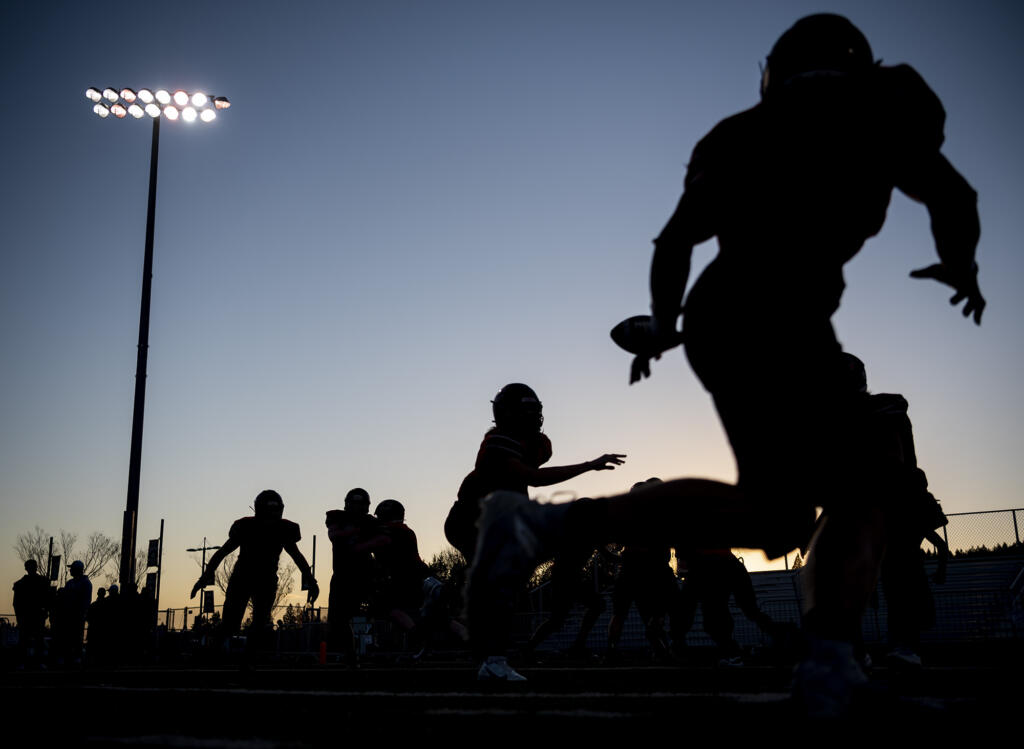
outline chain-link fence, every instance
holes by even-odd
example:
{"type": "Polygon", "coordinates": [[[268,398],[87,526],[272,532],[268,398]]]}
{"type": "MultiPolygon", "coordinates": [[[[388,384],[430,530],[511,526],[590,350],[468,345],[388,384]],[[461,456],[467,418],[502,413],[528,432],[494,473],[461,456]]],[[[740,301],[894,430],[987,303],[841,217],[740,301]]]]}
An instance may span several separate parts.
{"type": "MultiPolygon", "coordinates": [[[[177,631],[216,626],[220,621],[223,610],[223,604],[217,604],[204,613],[199,606],[161,609],[157,614],[157,627],[165,627],[169,631],[177,631]]],[[[310,608],[293,605],[280,605],[271,608],[271,624],[277,629],[295,628],[312,622],[325,622],[327,618],[327,607],[310,608]]],[[[251,621],[251,608],[245,614],[243,625],[247,626],[251,621]]]]}
{"type": "MultiPolygon", "coordinates": [[[[1024,509],[1009,509],[1005,510],[959,513],[951,513],[946,516],[950,522],[939,531],[950,548],[951,554],[958,557],[981,553],[998,552],[1021,553],[1024,549],[1021,543],[1022,525],[1024,521],[1024,509]]],[[[926,549],[932,549],[931,544],[926,544],[926,549]]]]}
{"type": "MultiPolygon", "coordinates": [[[[1024,638],[1024,546],[1021,542],[1024,509],[1019,509],[948,514],[949,523],[939,530],[950,550],[946,582],[940,585],[930,582],[935,608],[935,624],[921,634],[924,643],[959,643],[1003,641],[1024,638]]],[[[779,622],[800,623],[803,592],[800,570],[751,573],[760,609],[779,622]]],[[[862,619],[862,634],[866,644],[884,643],[888,635],[888,603],[881,585],[862,619]]],[[[732,603],[730,609],[735,625],[734,636],[741,645],[752,647],[768,645],[768,637],[732,603]]],[[[634,608],[626,621],[622,643],[643,646],[645,639],[645,626],[634,608]]],[[[550,639],[549,647],[566,648],[575,635],[583,611],[574,611],[561,632],[550,639]]],[[[703,630],[703,611],[699,611],[686,639],[691,646],[712,646],[712,641],[703,630]]],[[[587,642],[588,647],[602,647],[606,638],[607,614],[595,624],[587,642]]],[[[547,615],[544,610],[519,615],[519,631],[526,633],[547,615]]],[[[936,572],[937,562],[933,557],[925,564],[929,577],[936,572]]],[[[921,547],[932,556],[936,549],[925,541],[921,547]]],[[[543,609],[544,600],[537,597],[534,608],[543,609]]]]}
{"type": "MultiPolygon", "coordinates": [[[[932,586],[937,615],[936,627],[924,635],[924,640],[963,641],[1024,637],[1024,546],[1021,542],[1024,508],[993,511],[948,514],[949,523],[940,530],[950,549],[949,580],[944,586],[932,586]]],[[[802,595],[798,571],[753,573],[760,607],[777,621],[799,622],[802,595]]],[[[327,607],[275,606],[271,618],[277,632],[304,632],[278,639],[282,647],[296,646],[298,650],[318,646],[329,617],[327,607]]],[[[161,609],[157,615],[157,626],[170,632],[215,630],[224,607],[220,604],[205,612],[198,606],[161,609]]],[[[867,610],[864,621],[865,640],[869,642],[884,640],[887,627],[887,605],[882,591],[876,604],[867,610]]],[[[541,594],[516,617],[518,631],[525,636],[546,617],[550,602],[541,594]]],[[[764,635],[733,606],[737,640],[748,646],[763,643],[764,635]]],[[[634,609],[625,627],[623,645],[644,643],[644,627],[634,609]]],[[[388,622],[365,619],[366,638],[386,638],[392,628],[388,622]]],[[[608,613],[594,627],[588,645],[599,648],[606,639],[608,613]]],[[[563,628],[564,635],[555,635],[550,642],[557,647],[574,634],[580,612],[574,612],[563,628]]],[[[711,644],[703,631],[699,613],[687,641],[696,645],[711,644]]],[[[0,615],[4,637],[15,638],[16,618],[13,614],[0,615]]],[[[932,546],[925,541],[924,551],[934,553],[932,546]]],[[[934,570],[935,562],[931,560],[928,571],[934,570]]]]}

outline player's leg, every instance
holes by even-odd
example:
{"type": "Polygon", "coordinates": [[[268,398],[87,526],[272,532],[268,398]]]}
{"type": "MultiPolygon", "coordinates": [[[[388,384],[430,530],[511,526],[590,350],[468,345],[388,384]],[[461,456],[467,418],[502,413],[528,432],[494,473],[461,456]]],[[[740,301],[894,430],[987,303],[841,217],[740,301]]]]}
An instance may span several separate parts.
{"type": "Polygon", "coordinates": [[[612,613],[608,627],[608,651],[609,657],[615,657],[629,610],[634,598],[634,587],[632,578],[625,563],[623,563],[616,576],[612,592],[612,613]]]}
{"type": "Polygon", "coordinates": [[[730,562],[731,569],[728,574],[728,586],[732,591],[736,605],[745,616],[759,627],[766,634],[772,634],[774,623],[770,616],[763,612],[759,607],[750,574],[740,560],[733,557],[730,562]]]}
{"type": "Polygon", "coordinates": [[[345,570],[336,570],[332,576],[329,596],[328,615],[328,646],[331,651],[342,653],[351,664],[354,660],[356,655],[355,646],[355,637],[351,622],[353,611],[358,610],[358,604],[352,601],[358,598],[348,577],[345,570]]]}
{"type": "Polygon", "coordinates": [[[584,612],[579,629],[573,643],[570,648],[570,652],[579,655],[587,655],[586,645],[589,635],[597,620],[606,608],[604,599],[595,588],[592,581],[586,580],[579,583],[580,587],[577,594],[578,599],[584,608],[584,612]]]}
{"type": "Polygon", "coordinates": [[[269,649],[273,630],[273,606],[275,601],[277,588],[277,578],[275,574],[253,580],[252,589],[253,619],[250,631],[253,642],[253,648],[260,650],[269,649]]]}
{"type": "Polygon", "coordinates": [[[860,619],[878,580],[879,571],[885,548],[885,513],[881,508],[867,504],[860,507],[847,505],[826,512],[822,518],[807,555],[804,623],[809,634],[820,639],[854,642],[859,635],[860,619]]]}
{"type": "Polygon", "coordinates": [[[742,664],[740,647],[733,637],[734,623],[729,607],[731,592],[729,574],[729,566],[725,558],[717,556],[705,558],[702,563],[703,580],[701,588],[700,601],[703,617],[703,628],[715,643],[718,651],[719,665],[733,666],[742,664]]]}
{"type": "Polygon", "coordinates": [[[933,600],[921,556],[919,540],[911,534],[902,534],[902,537],[891,539],[883,561],[881,578],[888,609],[888,650],[886,658],[889,665],[898,668],[917,668],[921,666],[920,653],[920,632],[934,624],[935,613],[933,600]]]}
{"type": "Polygon", "coordinates": [[[245,610],[248,604],[251,593],[248,577],[242,571],[236,571],[229,580],[222,612],[222,630],[225,636],[230,637],[236,634],[240,631],[245,610]]]}

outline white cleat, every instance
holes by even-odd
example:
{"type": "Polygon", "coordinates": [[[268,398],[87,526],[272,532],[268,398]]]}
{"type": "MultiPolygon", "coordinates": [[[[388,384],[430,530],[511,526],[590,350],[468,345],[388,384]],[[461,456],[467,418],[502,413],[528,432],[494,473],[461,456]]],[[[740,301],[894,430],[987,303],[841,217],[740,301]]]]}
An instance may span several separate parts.
{"type": "Polygon", "coordinates": [[[508,663],[506,658],[502,656],[492,656],[487,658],[480,667],[477,676],[478,681],[493,682],[497,681],[512,682],[520,682],[528,680],[512,668],[508,663]]]}

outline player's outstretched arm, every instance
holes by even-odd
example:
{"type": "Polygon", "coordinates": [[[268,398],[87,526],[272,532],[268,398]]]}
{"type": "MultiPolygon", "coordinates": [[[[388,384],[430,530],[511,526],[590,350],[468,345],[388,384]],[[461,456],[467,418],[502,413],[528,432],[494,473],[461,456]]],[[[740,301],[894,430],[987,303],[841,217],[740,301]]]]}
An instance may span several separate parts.
{"type": "Polygon", "coordinates": [[[216,570],[224,558],[239,547],[239,542],[235,539],[229,538],[214,554],[208,562],[205,571],[199,578],[193,587],[190,598],[194,598],[199,590],[214,583],[216,570]]]}
{"type": "Polygon", "coordinates": [[[590,471],[605,470],[612,470],[617,466],[623,464],[627,456],[623,454],[605,454],[596,459],[578,464],[570,465],[535,468],[520,460],[510,457],[507,462],[508,468],[519,475],[528,486],[548,486],[569,480],[590,471]]]}
{"type": "Polygon", "coordinates": [[[900,181],[898,187],[910,197],[925,203],[930,215],[932,232],[940,263],[910,272],[911,277],[935,280],[952,287],[956,292],[950,301],[954,306],[964,301],[963,316],[972,317],[979,326],[986,303],[978,286],[975,253],[980,234],[980,223],[977,210],[977,194],[967,182],[941,153],[936,152],[900,181]]]}

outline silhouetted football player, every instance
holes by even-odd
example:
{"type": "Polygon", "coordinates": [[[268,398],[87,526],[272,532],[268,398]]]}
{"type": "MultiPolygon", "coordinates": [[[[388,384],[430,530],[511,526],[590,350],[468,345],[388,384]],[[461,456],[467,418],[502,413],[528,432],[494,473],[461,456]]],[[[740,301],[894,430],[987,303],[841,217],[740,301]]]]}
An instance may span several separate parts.
{"type": "Polygon", "coordinates": [[[379,543],[376,518],[369,513],[370,497],[363,488],[354,488],[346,494],[343,510],[331,510],[326,512],[326,524],[332,545],[333,574],[331,579],[329,599],[329,645],[332,650],[340,650],[351,663],[355,661],[354,636],[350,621],[371,598],[373,585],[373,563],[371,552],[379,543]]]}
{"type": "Polygon", "coordinates": [[[459,489],[457,500],[449,512],[444,527],[446,538],[471,564],[475,553],[477,538],[477,522],[480,512],[480,500],[494,491],[505,490],[526,494],[528,487],[548,486],[566,481],[592,470],[607,470],[623,463],[624,455],[606,454],[594,460],[578,464],[541,468],[552,456],[552,443],[541,430],[543,423],[542,404],[534,391],[525,384],[511,383],[501,388],[492,402],[494,425],[485,435],[478,451],[474,468],[464,479],[459,489]]]}
{"type": "Polygon", "coordinates": [[[704,630],[717,646],[718,666],[743,666],[742,649],[733,637],[734,623],[729,607],[730,598],[734,598],[736,605],[744,615],[766,634],[774,635],[776,631],[774,620],[759,608],[750,575],[741,560],[728,549],[706,549],[689,552],[685,560],[685,581],[680,594],[681,604],[677,610],[678,622],[673,618],[673,643],[677,652],[681,651],[682,640],[691,628],[698,603],[702,609],[704,630]]]}
{"type": "Polygon", "coordinates": [[[886,549],[881,568],[881,579],[888,607],[888,643],[887,662],[891,667],[916,669],[921,667],[920,648],[920,632],[935,625],[934,601],[925,569],[921,543],[926,539],[937,549],[938,566],[933,579],[938,583],[944,582],[949,547],[936,530],[949,523],[939,504],[928,488],[927,476],[918,466],[908,401],[900,394],[868,393],[865,365],[857,356],[846,353],[852,388],[863,396],[876,424],[876,440],[885,445],[892,456],[906,467],[900,492],[886,511],[886,549]]]}
{"type": "Polygon", "coordinates": [[[825,14],[803,18],[781,36],[768,56],[758,105],[720,122],[693,150],[679,205],[656,241],[651,273],[652,317],[648,341],[630,369],[633,381],[649,374],[649,360],[675,344],[680,313],[687,359],[713,399],[738,463],[739,485],[685,478],[607,500],[543,506],[501,492],[485,504],[478,555],[469,583],[470,627],[487,627],[508,580],[524,579],[534,557],[580,533],[590,542],[663,539],[677,548],[763,548],[771,558],[808,543],[816,505],[824,505],[825,519],[816,532],[808,567],[805,623],[811,638],[810,655],[796,671],[795,693],[812,714],[842,712],[863,677],[851,647],[884,550],[884,512],[907,470],[873,439],[870,413],[845,384],[841,349],[830,323],[844,290],[843,267],[882,226],[894,187],[927,206],[940,262],[910,274],[950,285],[965,314],[979,323],[986,302],[979,291],[974,253],[980,232],[975,192],[942,154],[944,112],[939,100],[912,67],[876,64],[865,36],[844,17],[825,14]],[[717,236],[720,252],[699,277],[683,304],[693,246],[717,236]]]}
{"type": "MultiPolygon", "coordinates": [[[[477,455],[475,466],[462,482],[457,499],[445,522],[445,534],[450,543],[464,555],[470,564],[474,561],[477,543],[477,521],[480,514],[480,501],[492,492],[504,490],[525,495],[530,486],[547,486],[563,482],[592,470],[610,470],[623,463],[625,456],[620,454],[605,454],[594,460],[578,464],[541,468],[553,455],[550,440],[541,431],[543,421],[542,404],[534,391],[525,384],[513,383],[502,387],[492,402],[495,426],[486,433],[477,455]]],[[[482,680],[523,680],[522,676],[509,667],[504,654],[508,646],[509,634],[505,617],[495,616],[490,625],[469,630],[477,658],[486,658],[478,674],[482,680]]],[[[507,595],[514,596],[522,586],[517,584],[507,595]]],[[[510,605],[506,599],[501,606],[510,605]]]]}
{"type": "MultiPolygon", "coordinates": [[[[681,620],[679,609],[681,603],[679,587],[669,562],[671,550],[667,545],[653,546],[632,544],[623,547],[617,555],[618,566],[612,592],[612,613],[608,628],[608,659],[615,660],[618,656],[618,646],[630,607],[634,602],[645,628],[645,633],[657,659],[666,660],[670,659],[669,644],[664,628],[665,617],[670,614],[673,634],[681,620]]],[[[646,486],[663,483],[661,479],[655,477],[634,484],[630,491],[635,493],[646,486]]]]}
{"type": "Polygon", "coordinates": [[[280,552],[285,550],[296,564],[308,589],[308,602],[313,603],[319,595],[319,589],[308,564],[296,544],[301,538],[299,525],[283,518],[283,501],[276,491],[264,490],[254,500],[254,516],[243,517],[232,524],[227,541],[216,551],[209,561],[205,572],[196,582],[190,595],[194,598],[200,589],[214,583],[216,569],[225,557],[237,549],[239,553],[225,595],[222,623],[224,633],[230,635],[239,631],[247,604],[252,601],[254,631],[264,630],[271,625],[271,614],[278,582],[277,575],[280,552]]]}

